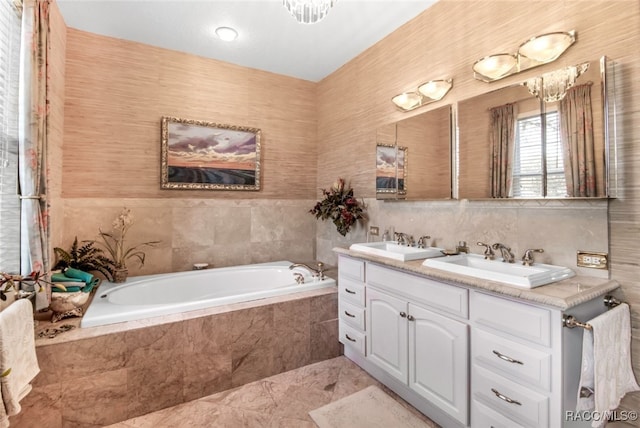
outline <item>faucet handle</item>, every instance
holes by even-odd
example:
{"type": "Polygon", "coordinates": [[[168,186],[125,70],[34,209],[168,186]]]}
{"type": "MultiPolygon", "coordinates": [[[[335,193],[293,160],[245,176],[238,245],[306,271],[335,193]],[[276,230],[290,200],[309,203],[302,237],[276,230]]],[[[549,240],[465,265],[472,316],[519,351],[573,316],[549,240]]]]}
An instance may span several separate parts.
{"type": "Polygon", "coordinates": [[[426,248],[427,246],[427,240],[432,238],[428,235],[422,235],[418,240],[417,244],[418,248],[426,248]]]}
{"type": "Polygon", "coordinates": [[[320,280],[324,280],[325,279],[324,270],[324,263],[320,262],[317,262],[316,267],[317,265],[317,273],[320,280]]]}
{"type": "Polygon", "coordinates": [[[494,258],[495,254],[492,248],[491,249],[491,245],[478,241],[476,245],[485,247],[484,256],[485,259],[491,260],[494,258]]]}
{"type": "Polygon", "coordinates": [[[526,266],[531,266],[534,262],[534,258],[533,253],[544,253],[544,249],[526,249],[522,258],[522,264],[526,266]]]}

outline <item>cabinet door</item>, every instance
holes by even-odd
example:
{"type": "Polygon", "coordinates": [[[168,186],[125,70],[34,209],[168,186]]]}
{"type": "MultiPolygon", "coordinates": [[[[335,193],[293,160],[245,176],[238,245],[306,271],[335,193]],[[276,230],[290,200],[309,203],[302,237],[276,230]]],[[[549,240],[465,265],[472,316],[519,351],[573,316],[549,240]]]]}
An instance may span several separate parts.
{"type": "Polygon", "coordinates": [[[409,336],[409,384],[410,388],[436,405],[456,419],[466,425],[468,418],[468,357],[469,341],[468,325],[451,319],[410,303],[408,312],[409,336]]]}
{"type": "Polygon", "coordinates": [[[367,359],[386,371],[399,380],[406,384],[408,380],[407,339],[407,320],[406,316],[407,302],[367,286],[367,333],[368,337],[367,346],[367,359]]]}

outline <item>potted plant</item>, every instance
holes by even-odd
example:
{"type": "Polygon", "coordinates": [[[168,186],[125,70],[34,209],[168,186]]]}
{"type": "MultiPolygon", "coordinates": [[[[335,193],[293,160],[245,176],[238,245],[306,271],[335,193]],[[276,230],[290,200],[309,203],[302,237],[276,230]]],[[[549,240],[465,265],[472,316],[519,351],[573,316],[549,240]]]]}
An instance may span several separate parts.
{"type": "Polygon", "coordinates": [[[115,266],[112,260],[105,256],[102,249],[96,247],[94,241],[83,241],[83,245],[79,247],[77,236],[76,236],[69,252],[59,247],[55,247],[54,252],[58,259],[54,269],[65,269],[69,267],[81,270],[87,272],[96,271],[102,273],[109,281],[113,281],[114,270],[115,266]]]}
{"type": "Polygon", "coordinates": [[[112,223],[114,232],[104,232],[100,229],[99,234],[101,241],[91,241],[103,247],[109,255],[113,264],[113,282],[124,282],[128,275],[128,271],[126,263],[129,259],[137,259],[142,267],[145,261],[145,254],[141,249],[145,247],[153,247],[161,241],[150,241],[142,243],[129,247],[125,245],[126,235],[133,224],[134,218],[130,210],[125,207],[112,223]]]}

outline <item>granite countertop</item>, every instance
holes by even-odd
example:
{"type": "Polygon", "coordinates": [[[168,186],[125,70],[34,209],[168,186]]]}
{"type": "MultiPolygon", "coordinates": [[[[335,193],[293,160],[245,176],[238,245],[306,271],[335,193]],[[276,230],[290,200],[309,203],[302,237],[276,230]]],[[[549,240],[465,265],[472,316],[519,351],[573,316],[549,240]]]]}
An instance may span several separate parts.
{"type": "Polygon", "coordinates": [[[619,287],[618,283],[613,280],[580,275],[551,284],[530,289],[511,286],[502,283],[449,272],[427,267],[422,265],[423,260],[408,261],[404,262],[368,254],[343,248],[337,247],[332,250],[339,254],[346,255],[404,271],[420,275],[431,279],[444,281],[451,284],[464,286],[474,289],[487,290],[491,292],[532,302],[551,306],[562,310],[566,310],[595,298],[603,296],[619,287]]]}

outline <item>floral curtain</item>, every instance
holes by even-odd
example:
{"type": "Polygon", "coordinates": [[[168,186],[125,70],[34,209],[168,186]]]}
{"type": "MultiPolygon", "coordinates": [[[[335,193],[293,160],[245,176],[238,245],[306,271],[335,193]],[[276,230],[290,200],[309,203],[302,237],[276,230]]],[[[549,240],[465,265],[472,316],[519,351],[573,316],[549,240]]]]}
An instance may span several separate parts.
{"type": "Polygon", "coordinates": [[[511,103],[490,109],[491,120],[490,131],[490,140],[492,157],[491,168],[491,197],[496,198],[506,198],[511,195],[513,178],[513,162],[515,150],[516,110],[515,105],[511,103]]]}
{"type": "Polygon", "coordinates": [[[595,165],[595,157],[593,123],[591,100],[591,90],[592,82],[570,88],[559,104],[559,112],[561,133],[564,155],[564,166],[568,197],[588,197],[597,196],[595,165]]]}
{"type": "MultiPolygon", "coordinates": [[[[22,40],[21,47],[20,105],[19,112],[19,181],[22,204],[21,231],[21,273],[26,276],[32,272],[47,273],[49,268],[48,249],[46,178],[47,120],[49,105],[47,98],[49,35],[49,0],[26,0],[23,6],[22,40]]],[[[48,292],[39,292],[36,296],[36,309],[46,308],[49,303],[48,292]]]]}

